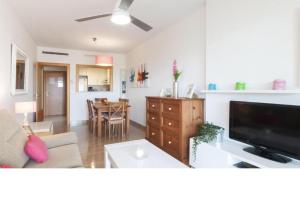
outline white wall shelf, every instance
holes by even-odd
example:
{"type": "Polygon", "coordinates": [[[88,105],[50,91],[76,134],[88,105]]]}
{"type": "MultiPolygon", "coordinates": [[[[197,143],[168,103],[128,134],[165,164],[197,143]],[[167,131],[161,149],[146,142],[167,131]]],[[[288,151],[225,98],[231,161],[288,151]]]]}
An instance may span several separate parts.
{"type": "Polygon", "coordinates": [[[300,94],[300,89],[294,89],[292,90],[205,90],[201,91],[201,93],[210,94],[300,94]]]}

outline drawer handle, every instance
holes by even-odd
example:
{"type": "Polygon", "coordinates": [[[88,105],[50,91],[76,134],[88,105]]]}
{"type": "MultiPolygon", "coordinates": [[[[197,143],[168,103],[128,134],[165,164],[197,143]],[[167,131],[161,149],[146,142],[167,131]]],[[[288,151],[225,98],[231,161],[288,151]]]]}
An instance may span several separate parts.
{"type": "Polygon", "coordinates": [[[170,122],[167,124],[170,126],[173,124],[170,122]]]}
{"type": "Polygon", "coordinates": [[[152,117],[152,120],[155,120],[155,117],[152,117]]]}
{"type": "Polygon", "coordinates": [[[172,141],[169,141],[168,144],[171,145],[172,143],[172,141]]]}
{"type": "Polygon", "coordinates": [[[152,132],[152,136],[155,136],[155,134],[156,133],[152,132]]]}
{"type": "Polygon", "coordinates": [[[155,108],[155,106],[156,105],[152,104],[152,108],[155,108]]]}
{"type": "Polygon", "coordinates": [[[170,107],[167,109],[170,111],[173,109],[170,107]]]}

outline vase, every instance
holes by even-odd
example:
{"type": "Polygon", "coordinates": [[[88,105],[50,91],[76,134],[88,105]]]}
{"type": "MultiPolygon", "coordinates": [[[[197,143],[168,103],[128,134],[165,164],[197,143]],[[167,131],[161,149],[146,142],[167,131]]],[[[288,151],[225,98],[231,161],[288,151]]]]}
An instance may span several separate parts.
{"type": "Polygon", "coordinates": [[[218,132],[216,139],[217,144],[218,143],[222,143],[223,141],[224,134],[224,130],[220,129],[218,132]]]}
{"type": "Polygon", "coordinates": [[[178,82],[174,82],[173,85],[173,96],[174,98],[178,98],[178,82]]]}
{"type": "Polygon", "coordinates": [[[214,83],[209,83],[208,88],[208,90],[212,90],[213,91],[217,90],[217,85],[214,83]]]}
{"type": "Polygon", "coordinates": [[[277,79],[273,81],[273,90],[285,90],[286,88],[286,81],[281,79],[277,79]]]}
{"type": "Polygon", "coordinates": [[[236,90],[246,90],[246,83],[244,82],[236,82],[235,89],[236,90]]]}

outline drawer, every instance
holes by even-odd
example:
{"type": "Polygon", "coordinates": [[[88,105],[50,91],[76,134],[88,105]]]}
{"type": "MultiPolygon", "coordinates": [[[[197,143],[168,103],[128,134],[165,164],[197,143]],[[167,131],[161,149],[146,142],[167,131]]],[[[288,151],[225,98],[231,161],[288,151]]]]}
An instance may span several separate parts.
{"type": "Polygon", "coordinates": [[[160,146],[161,146],[161,134],[159,129],[155,127],[154,127],[151,125],[149,125],[148,130],[148,140],[155,145],[160,146]]]}
{"type": "Polygon", "coordinates": [[[155,124],[159,126],[160,124],[160,118],[159,114],[155,113],[148,112],[147,114],[149,123],[155,124]]]}
{"type": "Polygon", "coordinates": [[[180,128],[179,124],[180,124],[178,120],[172,119],[174,118],[163,117],[163,127],[165,127],[173,129],[178,129],[180,128]]]}
{"type": "Polygon", "coordinates": [[[180,104],[177,102],[172,102],[168,101],[170,102],[163,102],[163,113],[175,115],[179,116],[180,110],[180,104]]]}
{"type": "Polygon", "coordinates": [[[163,146],[164,150],[173,156],[177,158],[179,158],[179,143],[178,136],[174,135],[170,132],[168,131],[164,131],[163,134],[163,146]]]}
{"type": "Polygon", "coordinates": [[[157,100],[148,100],[148,110],[154,112],[160,112],[160,102],[157,100]]]}

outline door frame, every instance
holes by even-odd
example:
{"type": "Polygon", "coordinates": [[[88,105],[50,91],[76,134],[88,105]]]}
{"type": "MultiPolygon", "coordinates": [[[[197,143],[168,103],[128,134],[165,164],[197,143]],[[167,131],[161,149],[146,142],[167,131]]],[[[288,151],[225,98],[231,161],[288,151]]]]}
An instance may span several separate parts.
{"type": "MultiPolygon", "coordinates": [[[[36,65],[36,82],[35,80],[36,88],[36,99],[38,96],[38,91],[37,93],[38,88],[37,87],[39,84],[39,75],[38,75],[40,67],[41,68],[45,68],[43,67],[48,66],[62,68],[66,68],[66,96],[67,100],[66,104],[66,109],[67,123],[70,124],[70,64],[60,63],[41,62],[37,62],[36,65]]],[[[37,111],[36,116],[36,120],[39,120],[39,114],[37,111]]],[[[42,87],[43,96],[44,96],[44,87],[42,87]]],[[[43,104],[43,117],[44,115],[44,106],[43,104]]],[[[37,101],[37,105],[39,104],[37,101]]],[[[39,109],[39,107],[36,108],[39,109]]],[[[43,80],[42,82],[44,82],[43,80]]],[[[44,103],[44,100],[43,101],[44,103]]]]}

